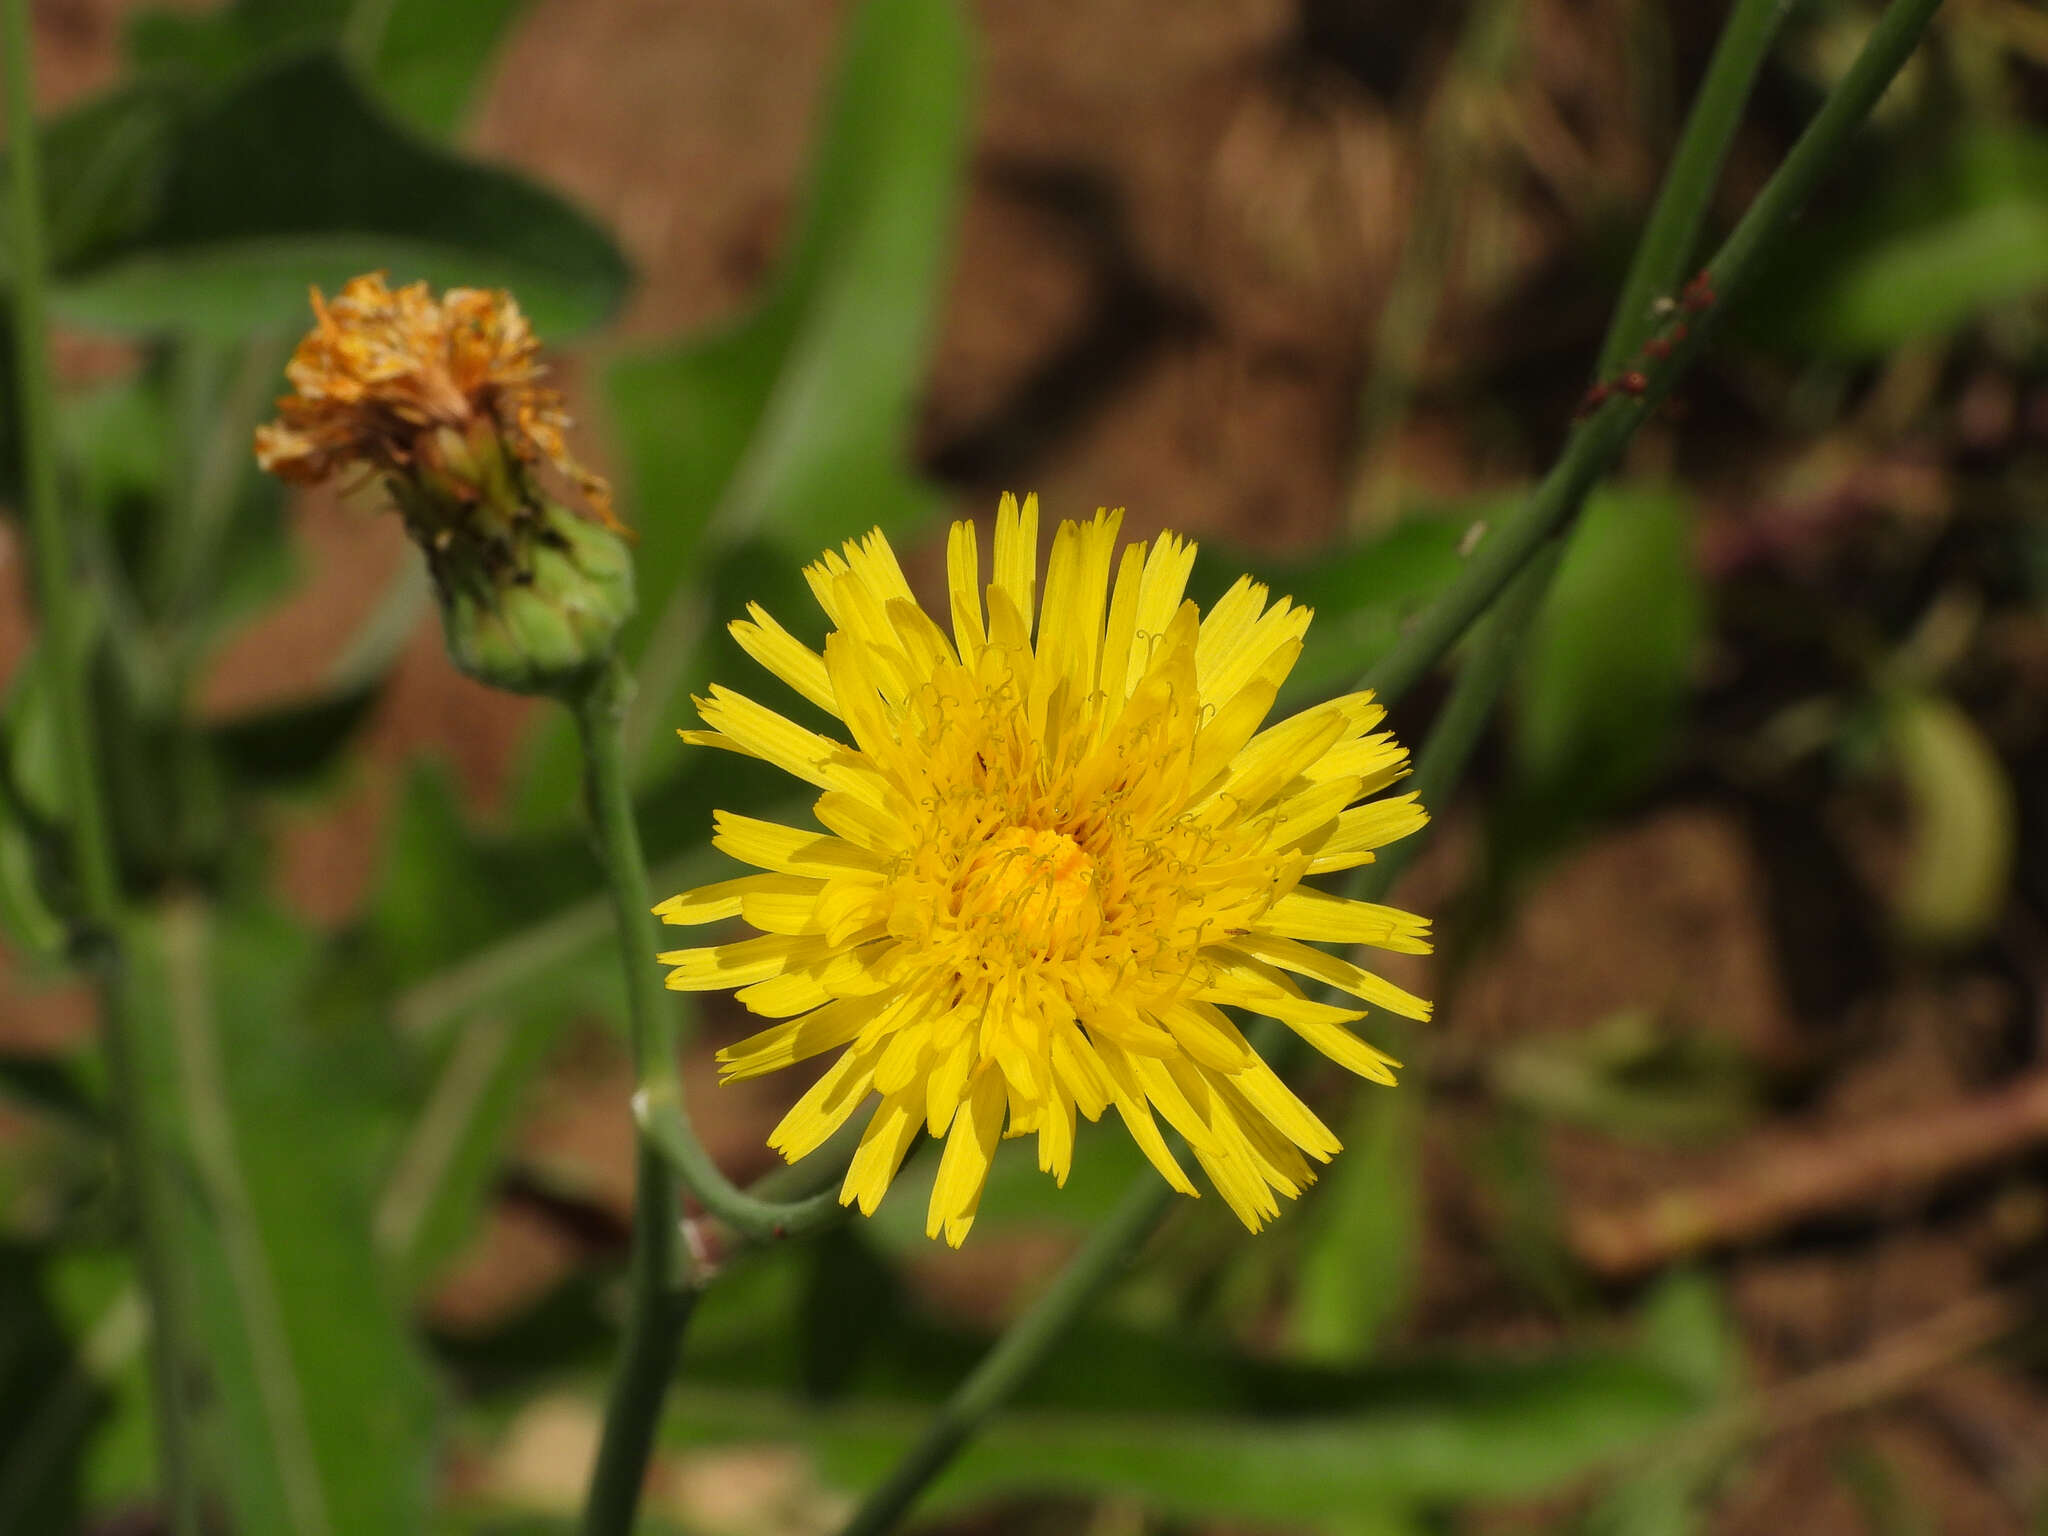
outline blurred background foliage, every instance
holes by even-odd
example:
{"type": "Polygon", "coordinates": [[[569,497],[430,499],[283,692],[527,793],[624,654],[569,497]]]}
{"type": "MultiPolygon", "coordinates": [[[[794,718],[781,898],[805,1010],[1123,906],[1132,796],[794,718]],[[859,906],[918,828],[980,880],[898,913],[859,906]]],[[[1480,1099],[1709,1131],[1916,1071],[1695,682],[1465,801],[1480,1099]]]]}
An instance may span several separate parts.
{"type": "MultiPolygon", "coordinates": [[[[1632,0],[1224,0],[1059,7],[785,0],[745,8],[632,0],[242,0],[216,5],[39,4],[68,501],[76,526],[155,1096],[175,1111],[180,1273],[203,1339],[206,1467],[242,1533],[568,1530],[616,1325],[631,1156],[615,965],[563,721],[468,685],[439,656],[420,575],[373,491],[293,505],[249,461],[307,294],[361,271],[512,289],[547,337],[639,539],[631,747],[646,840],[672,889],[711,869],[709,809],[789,812],[738,759],[674,746],[693,688],[750,675],[722,625],[752,599],[816,639],[800,563],[879,523],[929,584],[940,520],[1035,486],[1060,516],[1110,503],[1204,539],[1197,596],[1250,568],[1319,612],[1286,705],[1333,689],[1384,652],[1545,462],[1585,387],[1627,252],[1724,8],[1632,0]]],[[[2048,994],[2048,20],[2022,0],[1956,0],[1735,326],[1579,524],[1488,753],[1399,899],[1440,917],[1436,1024],[1389,1042],[1412,1068],[1398,1093],[1307,1082],[1349,1149],[1314,1193],[1257,1242],[1191,1204],[938,1486],[927,1518],[955,1532],[1514,1532],[2015,1531],[2048,1520],[2048,1393],[2027,1300],[2048,1251],[2042,1016],[2048,994]]],[[[1064,1192],[1005,1152],[965,1253],[924,1242],[917,1164],[877,1218],[800,1247],[737,1256],[695,1321],[649,1500],[648,1528],[722,1536],[826,1531],[1138,1169],[1125,1139],[1086,1138],[1064,1192]]],[[[142,1316],[113,1191],[101,1068],[65,963],[51,840],[67,806],[23,598],[0,626],[8,677],[0,751],[0,1533],[153,1530],[142,1316]]],[[[1753,101],[1713,223],[1740,209],[1853,52],[1875,8],[1816,0],[1796,7],[1753,101]]],[[[707,1047],[740,1027],[711,1003],[689,1065],[712,1146],[737,1174],[761,1171],[777,1090],[710,1090],[707,1047]]],[[[0,491],[19,490],[13,400],[0,409],[0,491]]],[[[1396,717],[1413,741],[1438,701],[1426,687],[1396,717]]]]}

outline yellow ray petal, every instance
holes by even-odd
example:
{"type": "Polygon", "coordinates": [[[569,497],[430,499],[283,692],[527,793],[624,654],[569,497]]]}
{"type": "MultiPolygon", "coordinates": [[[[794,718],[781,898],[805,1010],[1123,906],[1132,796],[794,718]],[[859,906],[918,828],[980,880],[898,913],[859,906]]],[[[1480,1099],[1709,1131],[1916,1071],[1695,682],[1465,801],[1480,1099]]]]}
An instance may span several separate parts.
{"type": "Polygon", "coordinates": [[[824,832],[789,827],[722,810],[714,812],[714,847],[737,859],[783,874],[824,878],[880,878],[885,861],[873,853],[824,832]]]}
{"type": "Polygon", "coordinates": [[[716,1052],[722,1081],[737,1081],[776,1071],[852,1041],[883,1006],[884,998],[872,997],[835,999],[797,1017],[785,1020],[716,1052]]]}
{"type": "Polygon", "coordinates": [[[658,962],[674,967],[666,981],[669,989],[692,991],[745,986],[825,958],[832,951],[823,938],[812,936],[794,937],[774,935],[719,945],[670,951],[657,955],[658,962]]]}
{"type": "Polygon", "coordinates": [[[1128,661],[1121,691],[1128,697],[1151,668],[1158,645],[1181,609],[1186,583],[1194,563],[1196,544],[1164,532],[1149,551],[1139,587],[1128,661]]]}
{"type": "Polygon", "coordinates": [[[1113,721],[1121,710],[1128,693],[1133,633],[1136,627],[1140,588],[1146,561],[1147,546],[1142,541],[1127,545],[1122,553],[1109,606],[1096,683],[1105,697],[1104,720],[1113,721]]]}
{"type": "Polygon", "coordinates": [[[991,1065],[981,1067],[971,1084],[950,1129],[928,1209],[927,1237],[938,1237],[942,1230],[949,1245],[958,1248],[973,1223],[995,1147],[1000,1137],[1007,1098],[1002,1074],[991,1065]]]}
{"type": "Polygon", "coordinates": [[[1138,1079],[1133,1059],[1109,1041],[1098,1039],[1091,1041],[1110,1087],[1116,1107],[1134,1141],[1169,1185],[1177,1191],[1198,1198],[1198,1192],[1169,1149],[1152,1116],[1146,1094],[1138,1079]]]}
{"type": "Polygon", "coordinates": [[[835,1134],[870,1093],[874,1064],[880,1052],[851,1046],[797,1102],[770,1135],[768,1144],[792,1163],[809,1154],[835,1134]]]}
{"type": "Polygon", "coordinates": [[[840,707],[840,715],[860,749],[879,763],[892,765],[901,749],[891,711],[886,706],[867,649],[845,631],[836,631],[827,637],[824,660],[840,707]]]}
{"type": "Polygon", "coordinates": [[[963,1096],[976,1057],[976,1042],[972,1032],[963,1032],[957,1039],[939,1052],[932,1064],[925,1082],[927,1129],[934,1138],[944,1135],[950,1126],[963,1096]]]}
{"type": "Polygon", "coordinates": [[[1039,1166],[1041,1171],[1052,1174],[1058,1187],[1063,1188],[1070,1172],[1076,1129],[1074,1100],[1056,1085],[1041,1104],[1037,1125],[1039,1166]]]}
{"type": "Polygon", "coordinates": [[[1433,1004],[1344,959],[1295,940],[1253,930],[1238,935],[1229,946],[1250,957],[1351,993],[1367,1003],[1411,1019],[1426,1021],[1432,1016],[1433,1004]]]}
{"type": "Polygon", "coordinates": [[[1000,589],[1023,621],[1027,640],[1036,611],[1036,592],[1038,501],[1036,493],[1025,496],[1021,509],[1013,494],[1004,493],[996,515],[991,598],[1000,589]]]}
{"type": "Polygon", "coordinates": [[[1042,618],[1039,626],[1037,692],[1047,696],[1058,683],[1066,682],[1070,705],[1079,703],[1095,690],[1110,566],[1122,517],[1122,509],[1101,511],[1086,524],[1064,521],[1056,533],[1048,565],[1042,618]]]}
{"type": "Polygon", "coordinates": [[[821,883],[784,876],[764,876],[757,879],[785,881],[782,887],[757,888],[743,895],[741,912],[743,919],[764,933],[791,936],[825,933],[825,925],[819,914],[819,902],[823,887],[821,883]]]}
{"type": "Polygon", "coordinates": [[[986,640],[982,612],[976,528],[972,522],[960,521],[951,526],[948,544],[948,581],[951,619],[956,650],[965,665],[971,669],[986,640]]]}
{"type": "Polygon", "coordinates": [[[1417,796],[1412,794],[1378,799],[1343,811],[1326,831],[1303,841],[1301,846],[1312,855],[1311,872],[1318,873],[1336,871],[1372,861],[1375,850],[1419,831],[1429,819],[1417,796]]]}
{"type": "Polygon", "coordinates": [[[842,1205],[857,1203],[863,1215],[872,1215],[888,1189],[920,1127],[916,1087],[886,1097],[870,1119],[849,1168],[839,1197],[842,1205]]]}
{"type": "Polygon", "coordinates": [[[1396,952],[1422,954],[1431,952],[1430,923],[1426,918],[1383,905],[1340,897],[1317,890],[1297,888],[1280,899],[1255,926],[1259,932],[1314,942],[1366,944],[1396,952]]]}
{"type": "Polygon", "coordinates": [[[677,733],[692,744],[722,746],[768,761],[789,774],[823,789],[840,789],[880,801],[881,788],[877,775],[843,744],[806,729],[746,697],[714,684],[709,697],[694,701],[711,731],[685,731],[677,733]]]}
{"type": "Polygon", "coordinates": [[[1194,1001],[1176,1001],[1158,1012],[1159,1021],[1189,1055],[1205,1065],[1226,1073],[1241,1070],[1255,1055],[1241,1033],[1218,1011],[1194,1001]]]}
{"type": "Polygon", "coordinates": [[[752,621],[733,621],[727,629],[750,657],[813,703],[830,713],[837,714],[830,682],[821,656],[798,641],[756,602],[747,604],[752,621]]]}
{"type": "Polygon", "coordinates": [[[1341,1150],[1341,1142],[1329,1128],[1261,1058],[1254,1061],[1227,1079],[1255,1111],[1295,1144],[1324,1162],[1341,1150]]]}
{"type": "Polygon", "coordinates": [[[814,899],[824,888],[824,882],[818,879],[777,874],[745,876],[710,884],[670,897],[652,909],[666,924],[688,926],[700,925],[740,915],[745,897],[752,895],[807,896],[814,899]]]}

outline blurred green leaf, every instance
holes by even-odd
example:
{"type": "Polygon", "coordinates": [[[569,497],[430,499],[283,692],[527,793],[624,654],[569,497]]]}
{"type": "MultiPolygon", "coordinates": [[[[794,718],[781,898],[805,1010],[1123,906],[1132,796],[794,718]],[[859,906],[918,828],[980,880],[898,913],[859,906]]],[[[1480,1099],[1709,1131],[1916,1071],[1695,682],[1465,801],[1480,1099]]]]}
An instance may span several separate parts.
{"type": "Polygon", "coordinates": [[[375,1223],[377,1239],[408,1293],[431,1280],[469,1238],[495,1185],[501,1150],[529,1088],[559,1033],[560,1012],[535,1008],[515,1020],[487,1012],[470,1018],[451,1044],[378,1201],[375,1223]]]}
{"type": "MultiPolygon", "coordinates": [[[[1346,1371],[1256,1359],[1207,1348],[1181,1331],[1143,1332],[1092,1321],[1075,1328],[942,1480],[936,1498],[946,1507],[1021,1492],[1135,1497],[1159,1512],[1343,1530],[1346,1519],[1398,1519],[1413,1508],[1542,1495],[1653,1444],[1714,1401],[1729,1339],[1713,1296],[1673,1287],[1646,1307],[1639,1346],[1630,1353],[1573,1350],[1522,1358],[1428,1359],[1346,1371]]],[[[805,1399],[792,1321],[806,1292],[791,1282],[801,1261],[782,1254],[749,1257],[746,1269],[709,1293],[666,1432],[677,1445],[792,1437],[812,1448],[827,1476],[846,1487],[869,1487],[913,1440],[929,1409],[987,1345],[981,1337],[937,1328],[894,1294],[863,1289],[869,1334],[851,1369],[843,1369],[829,1410],[805,1399]]],[[[824,1266],[812,1284],[831,1283],[824,1266]]]]}
{"type": "Polygon", "coordinates": [[[183,904],[130,931],[137,999],[159,1011],[140,1030],[153,1090],[175,1105],[190,1171],[178,1253],[189,1274],[197,1332],[219,1410],[204,1427],[242,1530],[297,1533],[417,1529],[424,1520],[433,1455],[431,1389],[371,1241],[369,1179],[378,1159],[389,1055],[372,1033],[375,1021],[317,970],[319,948],[310,935],[280,916],[258,911],[213,915],[183,904]]]}
{"type": "Polygon", "coordinates": [[[1740,1340],[1718,1284],[1705,1273],[1680,1270],[1662,1278],[1641,1305],[1637,1321],[1640,1353],[1697,1392],[1704,1407],[1732,1399],[1745,1386],[1740,1340]]]}
{"type": "MultiPolygon", "coordinates": [[[[1404,1313],[1412,1298],[1423,1222],[1421,1144],[1424,1101],[1419,1072],[1407,1080],[1400,1093],[1359,1092],[1341,1137],[1346,1149],[1323,1179],[1306,1212],[1309,1233],[1299,1265],[1291,1327],[1292,1343],[1305,1355],[1334,1362],[1365,1358],[1378,1336],[1404,1313]]],[[[1382,1026],[1381,1045],[1397,1058],[1413,1060],[1409,1049],[1382,1026]]]]}
{"type": "MultiPolygon", "coordinates": [[[[641,681],[628,745],[644,763],[687,714],[703,635],[741,614],[745,599],[766,597],[721,569],[729,549],[760,539],[791,569],[875,525],[900,535],[936,509],[938,499],[907,468],[912,416],[950,248],[968,127],[969,44],[957,0],[867,0],[851,18],[797,236],[762,302],[737,324],[614,364],[606,382],[634,521],[641,612],[621,637],[641,681]]],[[[549,720],[535,746],[518,800],[522,816],[539,822],[558,817],[576,773],[573,739],[561,721],[549,720]]]]}
{"type": "MultiPolygon", "coordinates": [[[[1663,1374],[1627,1357],[1574,1354],[1539,1361],[1471,1363],[1431,1362],[1355,1375],[1329,1387],[1332,1405],[1312,1416],[1219,1416],[1112,1406],[1095,1412],[1016,1409],[997,1416],[936,1485],[935,1501],[948,1506],[1023,1491],[1135,1497],[1166,1513],[1318,1526],[1345,1511],[1532,1496],[1551,1491],[1671,1429],[1695,1402],[1692,1394],[1663,1374]]],[[[768,1396],[693,1387],[686,1376],[669,1431],[694,1443],[794,1436],[814,1449],[827,1476],[844,1486],[867,1487],[907,1448],[926,1419],[923,1411],[850,1401],[816,1413],[768,1396]]]]}
{"type": "Polygon", "coordinates": [[[63,954],[69,937],[65,924],[45,890],[51,875],[51,853],[45,841],[32,834],[4,803],[0,801],[0,930],[20,958],[41,961],[56,960],[63,954]]]}
{"type": "Polygon", "coordinates": [[[12,1099],[30,1108],[78,1124],[97,1127],[101,1122],[101,1106],[78,1072],[62,1057],[29,1054],[13,1049],[0,1050],[0,1098],[12,1099]]]}
{"type": "Polygon", "coordinates": [[[137,11],[129,20],[127,40],[130,59],[141,70],[181,71],[218,85],[231,84],[282,53],[312,49],[338,40],[360,0],[234,0],[228,4],[203,12],[157,7],[137,11]]]}
{"type": "Polygon", "coordinates": [[[334,45],[367,62],[370,78],[387,105],[425,130],[444,137],[458,126],[486,67],[526,0],[236,0],[230,5],[197,14],[167,9],[142,10],[129,22],[129,54],[139,68],[191,75],[218,88],[229,86],[287,53],[334,45]]]}
{"type": "Polygon", "coordinates": [[[19,818],[44,823],[60,823],[68,814],[69,796],[58,754],[55,723],[50,706],[46,669],[39,649],[30,651],[16,666],[7,688],[5,745],[8,755],[5,783],[19,818]]]}
{"type": "Polygon", "coordinates": [[[1967,945],[1983,937],[2003,910],[2011,882],[2017,818],[2014,790],[2003,761],[1968,714],[1946,698],[1933,694],[1905,693],[1887,702],[1882,712],[1883,742],[1904,786],[1913,821],[1910,856],[1901,877],[1889,884],[1894,919],[1903,933],[1916,943],[1948,949],[1967,945]]]}
{"type": "Polygon", "coordinates": [[[1849,1491],[1862,1516],[1863,1528],[1873,1536],[1933,1536],[1942,1528],[1900,1476],[1892,1460],[1870,1442],[1862,1441],[1838,1448],[1829,1459],[1836,1479],[1849,1491]]]}
{"type": "MultiPolygon", "coordinates": [[[[103,256],[132,238],[153,212],[170,166],[172,137],[179,108],[179,95],[162,82],[143,80],[123,86],[47,121],[41,129],[45,235],[49,263],[61,272],[103,256]]],[[[0,272],[12,277],[12,213],[0,210],[0,272]]]]}
{"type": "Polygon", "coordinates": [[[1671,1029],[1652,1009],[1625,1009],[1575,1033],[1541,1037],[1511,1045],[1489,1063],[1488,1077],[1500,1097],[1546,1118],[1570,1121],[1613,1136],[1679,1142],[1710,1139],[1734,1132],[1757,1114],[1762,1100],[1757,1073],[1732,1040],[1707,1031],[1671,1029]]]}
{"type": "Polygon", "coordinates": [[[89,1395],[101,1409],[87,1442],[82,1473],[82,1493],[88,1515],[114,1511],[151,1498],[156,1490],[156,1457],[152,1394],[147,1373],[146,1314],[130,1257],[122,1252],[71,1247],[54,1260],[50,1278],[51,1297],[79,1348],[73,1370],[54,1390],[42,1412],[60,1423],[89,1395]]]}
{"type": "Polygon", "coordinates": [[[1639,787],[1669,753],[1705,623],[1704,597],[1691,554],[1686,503],[1672,490],[1612,486],[1590,497],[1535,626],[1518,682],[1514,723],[1515,760],[1525,794],[1537,802],[1536,814],[1555,819],[1589,815],[1639,787]]]}
{"type": "Polygon", "coordinates": [[[1999,304],[2038,294],[2048,282],[2048,136],[2011,129],[1966,132],[1902,167],[1896,151],[1866,161],[1864,189],[1842,200],[1843,213],[1810,222],[1771,265],[1769,279],[1743,304],[1743,331],[1761,343],[1844,359],[1877,357],[1915,339],[1943,335],[1999,304]]]}
{"type": "Polygon", "coordinates": [[[440,137],[451,135],[464,121],[486,70],[513,23],[525,9],[530,0],[357,0],[357,13],[382,12],[381,35],[375,41],[372,69],[384,100],[405,118],[440,137]]]}
{"type": "Polygon", "coordinates": [[[107,257],[69,265],[58,290],[62,313],[79,324],[140,331],[186,331],[231,340],[267,329],[292,332],[303,326],[308,283],[334,288],[359,272],[384,268],[395,283],[423,278],[436,285],[503,286],[513,289],[538,330],[554,338],[603,321],[616,309],[629,279],[625,260],[599,228],[557,198],[510,172],[469,163],[410,135],[373,106],[339,58],[326,52],[285,58],[199,111],[175,130],[160,193],[144,226],[107,257]]]}
{"type": "MultiPolygon", "coordinates": [[[[1740,1341],[1716,1283],[1703,1273],[1681,1271],[1662,1279],[1644,1302],[1638,1318],[1642,1357],[1664,1368],[1698,1394],[1700,1418],[1735,1402],[1744,1385],[1740,1341]]],[[[1707,1498],[1726,1466],[1731,1448],[1725,1436],[1680,1434],[1627,1468],[1574,1525],[1585,1536],[1689,1536],[1704,1528],[1707,1498]]]]}
{"type": "MultiPolygon", "coordinates": [[[[599,869],[580,832],[516,841],[486,837],[469,826],[460,795],[440,765],[421,764],[411,773],[387,834],[384,857],[363,924],[387,972],[383,980],[401,986],[420,981],[452,963],[520,937],[523,930],[602,889],[599,869]]],[[[532,975],[522,978],[522,997],[537,1002],[532,975]]]]}
{"type": "Polygon", "coordinates": [[[208,732],[210,746],[222,764],[245,790],[273,791],[298,787],[331,769],[350,745],[382,694],[381,681],[339,693],[254,711],[216,724],[208,732]]]}
{"type": "Polygon", "coordinates": [[[47,961],[61,957],[70,937],[62,914],[69,843],[60,835],[67,804],[38,648],[31,648],[15,665],[0,718],[0,870],[0,930],[23,958],[47,961]]]}
{"type": "Polygon", "coordinates": [[[79,1528],[81,1461],[87,1434],[106,1404],[95,1382],[80,1369],[74,1349],[48,1296],[43,1257],[32,1249],[0,1244],[0,1536],[36,1536],[79,1528]]]}

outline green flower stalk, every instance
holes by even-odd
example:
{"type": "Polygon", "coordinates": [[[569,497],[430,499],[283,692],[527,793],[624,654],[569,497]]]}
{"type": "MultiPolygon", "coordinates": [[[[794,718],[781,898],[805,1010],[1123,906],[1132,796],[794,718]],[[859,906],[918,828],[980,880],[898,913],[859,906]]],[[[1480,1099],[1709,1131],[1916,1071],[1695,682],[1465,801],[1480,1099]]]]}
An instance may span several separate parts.
{"type": "Polygon", "coordinates": [[[633,562],[605,482],[568,454],[564,434],[569,422],[558,391],[546,385],[537,341],[510,294],[457,287],[436,301],[422,282],[392,292],[378,273],[354,278],[330,304],[314,289],[315,327],[302,339],[286,371],[295,391],[279,401],[279,417],[256,433],[256,454],[262,467],[295,484],[317,483],[354,466],[380,476],[432,572],[450,654],[462,671],[490,685],[525,693],[579,694],[611,656],[618,631],[634,610],[633,562]],[[549,494],[551,479],[575,488],[584,506],[578,510],[549,494]]]}

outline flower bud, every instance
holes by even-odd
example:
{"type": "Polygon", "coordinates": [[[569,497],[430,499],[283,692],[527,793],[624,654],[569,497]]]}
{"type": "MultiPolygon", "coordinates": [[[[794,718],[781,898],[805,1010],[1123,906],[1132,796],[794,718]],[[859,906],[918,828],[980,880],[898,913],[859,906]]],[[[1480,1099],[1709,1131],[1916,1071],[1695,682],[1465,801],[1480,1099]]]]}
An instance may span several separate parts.
{"type": "Polygon", "coordinates": [[[312,484],[355,465],[379,475],[432,572],[450,655],[465,672],[489,684],[519,692],[557,692],[580,685],[611,655],[618,630],[634,609],[632,561],[605,482],[569,455],[563,433],[569,423],[558,392],[542,384],[537,342],[509,293],[453,288],[437,302],[422,283],[391,292],[379,273],[353,279],[331,305],[314,289],[315,324],[286,368],[295,392],[279,401],[279,418],[256,431],[258,463],[291,483],[312,484]],[[576,510],[551,496],[544,474],[573,485],[587,510],[576,510]]]}

